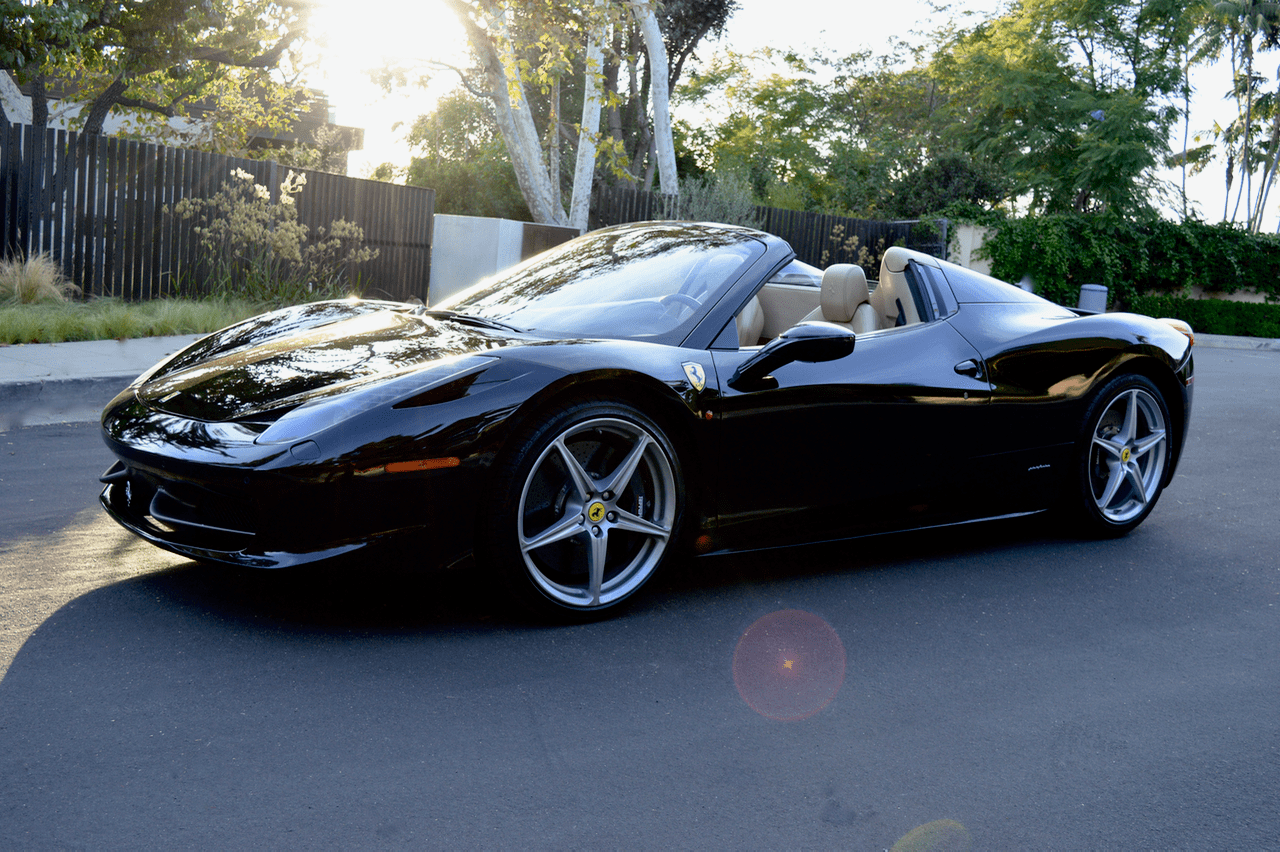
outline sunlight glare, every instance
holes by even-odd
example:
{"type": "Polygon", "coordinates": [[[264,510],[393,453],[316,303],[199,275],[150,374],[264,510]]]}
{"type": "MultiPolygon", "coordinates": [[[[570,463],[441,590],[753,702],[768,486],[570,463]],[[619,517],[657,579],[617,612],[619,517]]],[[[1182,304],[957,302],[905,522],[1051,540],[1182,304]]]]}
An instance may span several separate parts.
{"type": "Polygon", "coordinates": [[[415,87],[399,88],[388,95],[371,78],[386,65],[403,66],[418,74],[428,70],[427,63],[433,62],[466,68],[470,63],[465,33],[451,11],[438,0],[321,0],[312,12],[311,31],[319,57],[317,72],[307,82],[327,94],[334,123],[366,129],[364,152],[353,152],[350,174],[361,175],[363,162],[373,165],[385,161],[407,164],[408,154],[403,144],[403,130],[392,132],[392,125],[399,123],[406,125],[431,109],[437,99],[457,85],[457,74],[440,68],[431,72],[431,85],[425,90],[415,87]]]}

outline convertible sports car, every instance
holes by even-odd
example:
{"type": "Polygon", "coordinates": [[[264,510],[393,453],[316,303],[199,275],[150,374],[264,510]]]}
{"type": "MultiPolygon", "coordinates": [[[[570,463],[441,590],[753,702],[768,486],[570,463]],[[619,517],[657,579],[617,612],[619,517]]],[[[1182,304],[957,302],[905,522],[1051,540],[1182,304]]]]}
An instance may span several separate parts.
{"type": "Polygon", "coordinates": [[[593,614],[631,597],[674,552],[716,553],[906,530],[1061,509],[1083,533],[1107,536],[1128,533],[1150,513],[1174,472],[1186,435],[1192,400],[1192,332],[1175,321],[1067,309],[975,272],[899,247],[886,251],[874,291],[856,265],[830,266],[816,288],[784,240],[755,230],[711,224],[651,222],[589,232],[432,307],[355,299],[302,305],[262,315],[206,337],[142,375],[107,406],[102,419],[103,438],[119,459],[104,475],[101,502],[114,519],[152,543],[195,559],[270,568],[357,554],[366,559],[386,546],[428,565],[475,565],[535,606],[557,613],[593,614]]]}

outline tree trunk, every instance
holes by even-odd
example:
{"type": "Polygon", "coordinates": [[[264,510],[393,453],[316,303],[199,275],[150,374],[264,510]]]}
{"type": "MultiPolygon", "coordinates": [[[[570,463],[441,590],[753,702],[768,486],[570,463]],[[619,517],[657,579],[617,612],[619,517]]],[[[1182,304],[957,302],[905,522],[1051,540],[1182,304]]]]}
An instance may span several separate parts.
{"type": "MultiPolygon", "coordinates": [[[[503,60],[493,36],[472,19],[471,13],[477,11],[465,0],[445,0],[461,23],[483,69],[490,89],[488,95],[495,108],[495,118],[509,153],[521,192],[535,221],[544,224],[567,225],[568,221],[558,191],[554,191],[543,163],[540,140],[523,87],[518,78],[513,80],[508,78],[503,60]]],[[[490,29],[501,28],[503,22],[499,19],[491,21],[490,29]]]]}
{"type": "Polygon", "coordinates": [[[619,145],[624,145],[624,139],[621,112],[617,105],[621,100],[618,88],[621,65],[617,58],[622,54],[622,42],[621,27],[614,31],[611,48],[611,58],[605,71],[604,84],[604,93],[611,104],[607,112],[607,120],[610,136],[619,145]]]}
{"type": "Polygon", "coordinates": [[[584,73],[584,98],[581,123],[577,147],[577,157],[569,215],[570,225],[585,233],[587,227],[597,148],[597,136],[600,122],[601,104],[601,86],[603,53],[601,36],[592,30],[588,37],[584,73]]]}
{"type": "Polygon", "coordinates": [[[670,114],[669,93],[669,70],[666,49],[652,5],[631,0],[631,8],[640,26],[647,50],[650,69],[651,93],[653,109],[654,142],[661,190],[664,194],[675,195],[679,191],[670,114]]]}
{"type": "Polygon", "coordinates": [[[48,126],[48,100],[45,89],[45,75],[37,74],[32,78],[31,85],[32,117],[32,126],[37,134],[42,134],[48,126]]]}
{"type": "Polygon", "coordinates": [[[550,111],[545,145],[546,155],[546,164],[549,182],[557,197],[561,195],[560,156],[560,132],[561,128],[560,113],[560,79],[558,75],[553,81],[550,94],[550,111]]]}
{"type": "Polygon", "coordinates": [[[111,109],[127,89],[129,84],[127,78],[122,74],[115,79],[90,105],[82,109],[82,114],[87,108],[87,115],[81,132],[86,136],[96,136],[102,133],[105,120],[111,109]]]}

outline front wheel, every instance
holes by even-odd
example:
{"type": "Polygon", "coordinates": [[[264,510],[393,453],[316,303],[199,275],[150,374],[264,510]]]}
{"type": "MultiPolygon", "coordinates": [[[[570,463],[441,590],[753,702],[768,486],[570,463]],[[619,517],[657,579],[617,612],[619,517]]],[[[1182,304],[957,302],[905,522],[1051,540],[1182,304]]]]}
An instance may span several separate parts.
{"type": "Polygon", "coordinates": [[[632,595],[654,575],[674,547],[683,513],[683,482],[680,464],[670,441],[657,423],[631,406],[609,403],[584,403],[572,407],[526,434],[497,471],[498,511],[492,514],[485,538],[490,562],[504,575],[518,597],[543,613],[586,616],[613,607],[632,595]]]}
{"type": "Polygon", "coordinates": [[[1117,536],[1126,534],[1139,525],[1153,509],[1163,489],[1165,472],[1170,462],[1172,439],[1168,409],[1159,390],[1145,376],[1121,376],[1106,385],[1090,405],[1079,447],[1080,513],[1088,535],[1117,536]]]}

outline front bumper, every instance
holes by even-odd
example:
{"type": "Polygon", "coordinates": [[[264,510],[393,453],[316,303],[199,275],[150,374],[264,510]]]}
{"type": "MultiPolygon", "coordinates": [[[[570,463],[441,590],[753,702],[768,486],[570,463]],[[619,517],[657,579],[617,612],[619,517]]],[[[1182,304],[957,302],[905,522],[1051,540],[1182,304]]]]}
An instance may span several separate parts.
{"type": "Polygon", "coordinates": [[[456,562],[472,550],[478,494],[487,473],[487,458],[471,455],[454,468],[387,472],[378,464],[418,455],[419,442],[403,441],[389,447],[386,440],[334,448],[326,455],[313,446],[302,458],[287,446],[256,446],[253,434],[233,424],[210,424],[148,410],[125,394],[104,413],[103,438],[118,460],[102,475],[101,505],[115,521],[149,542],[189,558],[255,568],[290,567],[402,544],[423,567],[456,562]]]}

